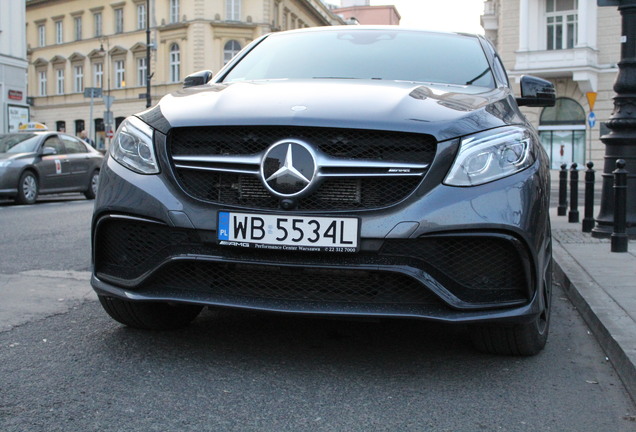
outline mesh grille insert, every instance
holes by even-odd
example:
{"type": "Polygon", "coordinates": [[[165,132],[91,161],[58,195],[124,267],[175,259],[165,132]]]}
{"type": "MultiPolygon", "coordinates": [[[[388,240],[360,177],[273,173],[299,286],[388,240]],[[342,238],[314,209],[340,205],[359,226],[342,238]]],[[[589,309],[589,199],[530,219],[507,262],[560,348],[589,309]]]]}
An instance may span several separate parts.
{"type": "Polygon", "coordinates": [[[178,287],[181,281],[192,289],[211,289],[202,280],[218,281],[226,289],[233,284],[249,291],[254,295],[261,289],[273,298],[288,298],[285,290],[295,288],[274,286],[274,281],[293,280],[295,285],[306,285],[310,292],[324,293],[321,287],[328,282],[338,288],[329,292],[337,299],[341,298],[340,291],[347,292],[346,285],[351,284],[358,299],[363,299],[363,292],[372,293],[378,299],[390,294],[410,301],[429,292],[420,281],[393,272],[359,270],[355,266],[390,266],[422,270],[435,278],[449,291],[464,302],[477,304],[488,303],[527,301],[529,293],[529,276],[523,264],[524,257],[512,242],[504,238],[483,236],[439,237],[385,240],[381,250],[364,250],[355,254],[303,253],[222,247],[213,242],[214,232],[175,229],[164,225],[122,219],[107,219],[98,225],[95,247],[96,253],[95,273],[126,280],[135,279],[152,270],[170,257],[185,257],[194,255],[226,258],[240,264],[204,263],[203,267],[191,267],[192,261],[188,260],[168,264],[160,270],[159,285],[165,278],[167,286],[178,287]],[[334,269],[315,269],[317,265],[334,269]],[[304,271],[294,270],[293,265],[304,271]],[[262,263],[273,264],[266,267],[262,263]]]}

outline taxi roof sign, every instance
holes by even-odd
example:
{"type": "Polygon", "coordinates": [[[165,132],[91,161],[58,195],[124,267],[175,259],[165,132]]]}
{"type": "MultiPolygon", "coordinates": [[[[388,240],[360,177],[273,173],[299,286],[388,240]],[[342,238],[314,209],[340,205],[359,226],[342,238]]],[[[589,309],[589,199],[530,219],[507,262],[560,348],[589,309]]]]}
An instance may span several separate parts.
{"type": "Polygon", "coordinates": [[[21,132],[48,131],[48,127],[45,125],[41,123],[37,122],[30,122],[28,123],[19,125],[18,130],[21,132]]]}

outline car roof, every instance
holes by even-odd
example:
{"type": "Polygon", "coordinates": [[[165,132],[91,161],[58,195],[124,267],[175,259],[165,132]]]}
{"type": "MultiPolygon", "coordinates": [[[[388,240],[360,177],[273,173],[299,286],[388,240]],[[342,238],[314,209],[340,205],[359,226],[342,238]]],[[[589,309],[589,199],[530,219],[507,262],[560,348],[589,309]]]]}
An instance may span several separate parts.
{"type": "Polygon", "coordinates": [[[350,31],[383,31],[406,32],[414,32],[438,34],[454,35],[469,36],[478,38],[482,38],[483,36],[474,33],[464,32],[458,32],[434,30],[430,30],[419,28],[402,26],[388,25],[342,25],[338,26],[325,26],[304,28],[272,33],[269,35],[279,35],[295,33],[333,32],[350,31]]]}

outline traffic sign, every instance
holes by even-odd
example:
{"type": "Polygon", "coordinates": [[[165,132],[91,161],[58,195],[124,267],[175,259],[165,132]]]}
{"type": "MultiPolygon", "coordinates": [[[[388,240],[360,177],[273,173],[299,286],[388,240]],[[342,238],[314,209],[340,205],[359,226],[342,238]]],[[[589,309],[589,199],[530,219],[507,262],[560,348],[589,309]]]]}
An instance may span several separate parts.
{"type": "Polygon", "coordinates": [[[84,90],[84,97],[89,98],[89,97],[98,98],[102,96],[102,89],[98,87],[86,87],[84,90]]]}
{"type": "Polygon", "coordinates": [[[589,107],[590,112],[593,112],[595,103],[597,97],[597,93],[595,92],[587,92],[586,95],[588,101],[589,107]]]}
{"type": "Polygon", "coordinates": [[[115,98],[116,97],[107,95],[103,97],[103,100],[107,111],[110,111],[111,106],[115,99],[115,98]]]}
{"type": "Polygon", "coordinates": [[[106,137],[110,139],[112,139],[114,135],[114,134],[112,130],[108,130],[106,133],[106,137]]]}
{"type": "Polygon", "coordinates": [[[588,124],[590,128],[593,128],[595,126],[596,122],[596,117],[594,112],[590,112],[588,116],[588,124]]]}

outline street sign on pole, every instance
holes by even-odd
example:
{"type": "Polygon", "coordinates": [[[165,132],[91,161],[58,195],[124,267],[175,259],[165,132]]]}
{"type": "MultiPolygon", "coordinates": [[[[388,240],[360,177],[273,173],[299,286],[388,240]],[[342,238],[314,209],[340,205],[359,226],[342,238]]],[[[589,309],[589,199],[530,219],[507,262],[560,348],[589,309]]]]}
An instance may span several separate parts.
{"type": "Polygon", "coordinates": [[[86,87],[84,90],[84,97],[89,98],[97,98],[102,96],[102,89],[98,87],[86,87]]]}
{"type": "Polygon", "coordinates": [[[594,128],[594,127],[596,123],[596,117],[594,112],[590,112],[588,116],[588,124],[590,128],[594,128]]]}
{"type": "Polygon", "coordinates": [[[587,92],[586,95],[588,101],[589,107],[590,112],[593,112],[597,94],[596,92],[587,92]]]}
{"type": "Polygon", "coordinates": [[[116,97],[107,95],[103,97],[104,103],[107,111],[110,111],[110,109],[116,97]]]}
{"type": "Polygon", "coordinates": [[[114,123],[113,120],[113,112],[111,111],[104,111],[103,116],[103,120],[105,124],[111,125],[114,123]]]}

